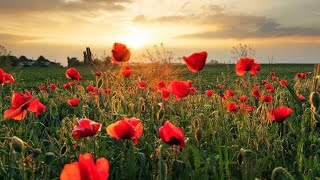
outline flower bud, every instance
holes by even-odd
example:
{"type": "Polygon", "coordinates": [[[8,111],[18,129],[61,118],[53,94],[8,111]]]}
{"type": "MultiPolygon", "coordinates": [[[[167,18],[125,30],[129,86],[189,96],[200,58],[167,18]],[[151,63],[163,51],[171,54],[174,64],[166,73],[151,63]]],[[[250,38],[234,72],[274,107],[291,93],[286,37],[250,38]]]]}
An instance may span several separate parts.
{"type": "Polygon", "coordinates": [[[47,152],[45,155],[45,156],[44,160],[45,164],[51,164],[54,159],[56,156],[53,152],[47,152]]]}
{"type": "Polygon", "coordinates": [[[203,131],[201,127],[199,129],[198,127],[195,131],[195,138],[197,142],[200,142],[203,138],[203,131]]]}
{"type": "Polygon", "coordinates": [[[11,145],[13,149],[17,152],[21,153],[22,152],[24,148],[24,144],[23,140],[22,140],[19,138],[15,136],[14,135],[11,139],[11,145]]]}
{"type": "Polygon", "coordinates": [[[33,158],[37,158],[42,152],[41,149],[37,148],[32,150],[31,149],[32,156],[33,158]]]}
{"type": "Polygon", "coordinates": [[[319,108],[320,104],[320,95],[316,92],[311,92],[309,98],[310,103],[313,109],[314,108],[316,112],[319,108]]]}

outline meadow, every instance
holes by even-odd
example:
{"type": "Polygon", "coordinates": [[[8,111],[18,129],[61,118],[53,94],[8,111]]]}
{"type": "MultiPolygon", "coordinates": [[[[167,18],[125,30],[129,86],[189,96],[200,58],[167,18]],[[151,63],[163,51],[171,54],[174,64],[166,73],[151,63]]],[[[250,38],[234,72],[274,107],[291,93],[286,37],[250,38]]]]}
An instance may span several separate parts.
{"type": "MultiPolygon", "coordinates": [[[[104,157],[108,162],[108,179],[266,179],[320,179],[320,137],[316,114],[319,108],[319,96],[315,91],[319,88],[317,84],[319,69],[315,64],[262,64],[260,69],[254,77],[248,73],[239,77],[235,70],[235,64],[206,65],[203,70],[192,74],[185,65],[152,64],[148,65],[132,65],[130,75],[123,73],[124,65],[105,68],[93,67],[80,67],[75,69],[81,74],[81,79],[66,76],[67,68],[45,68],[39,67],[4,69],[4,71],[11,74],[15,80],[14,84],[4,83],[0,90],[0,179],[59,179],[66,164],[77,162],[80,168],[79,154],[90,153],[95,162],[104,157]],[[27,100],[18,108],[23,108],[33,100],[38,99],[47,108],[34,110],[29,105],[26,117],[20,120],[12,120],[13,116],[19,109],[5,117],[5,111],[15,107],[12,98],[13,93],[26,93],[27,100]],[[285,105],[294,111],[281,122],[270,118],[271,109],[285,105]],[[139,128],[132,128],[129,134],[124,126],[117,129],[114,124],[123,118],[133,121],[139,120],[139,128]],[[89,125],[99,125],[98,129],[86,129],[76,128],[78,120],[85,118],[95,121],[89,125]],[[187,95],[182,97],[179,87],[177,94],[173,84],[174,80],[188,84],[187,95]],[[166,131],[164,125],[168,121],[177,127],[166,131]],[[80,103],[68,103],[68,99],[79,98],[80,103]],[[252,95],[255,89],[260,92],[258,98],[252,95]],[[167,89],[170,97],[165,96],[163,88],[167,89]],[[270,96],[272,101],[265,100],[263,96],[270,96]],[[297,76],[297,72],[305,75],[301,78],[297,76]],[[280,84],[280,80],[287,80],[286,84],[280,84]],[[63,85],[72,82],[68,89],[63,85]],[[271,91],[266,84],[272,86],[271,91]],[[166,139],[168,134],[173,136],[166,139]]],[[[84,175],[96,171],[94,164],[89,168],[82,164],[80,170],[84,175]]],[[[82,163],[92,163],[86,159],[82,163]]]]}

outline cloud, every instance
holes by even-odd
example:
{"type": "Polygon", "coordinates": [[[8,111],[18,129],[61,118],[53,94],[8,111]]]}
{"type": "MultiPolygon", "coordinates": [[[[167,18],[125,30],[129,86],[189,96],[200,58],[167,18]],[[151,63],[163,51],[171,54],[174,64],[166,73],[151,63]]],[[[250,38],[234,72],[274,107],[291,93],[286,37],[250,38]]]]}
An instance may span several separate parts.
{"type": "Polygon", "coordinates": [[[155,23],[170,24],[174,24],[178,23],[197,27],[204,30],[198,30],[201,32],[195,32],[187,34],[183,34],[176,37],[177,38],[182,38],[187,39],[191,38],[206,39],[239,39],[262,38],[278,37],[299,36],[320,36],[320,28],[296,26],[292,27],[287,27],[283,24],[281,24],[274,20],[265,16],[247,15],[241,15],[235,14],[231,12],[226,12],[225,7],[214,5],[203,7],[206,13],[195,15],[186,15],[168,16],[164,16],[152,18],[148,18],[143,15],[136,16],[133,20],[134,23],[149,24],[155,23]]]}
{"type": "Polygon", "coordinates": [[[127,8],[122,3],[130,3],[132,0],[22,0],[24,1],[18,0],[2,0],[0,8],[0,12],[9,12],[22,13],[31,12],[54,11],[64,11],[87,10],[100,10],[117,11],[121,11],[127,8]]]}
{"type": "Polygon", "coordinates": [[[9,42],[21,43],[26,41],[30,41],[40,39],[40,37],[32,36],[25,36],[12,34],[4,33],[0,33],[0,38],[3,44],[4,43],[11,43],[9,42]]]}

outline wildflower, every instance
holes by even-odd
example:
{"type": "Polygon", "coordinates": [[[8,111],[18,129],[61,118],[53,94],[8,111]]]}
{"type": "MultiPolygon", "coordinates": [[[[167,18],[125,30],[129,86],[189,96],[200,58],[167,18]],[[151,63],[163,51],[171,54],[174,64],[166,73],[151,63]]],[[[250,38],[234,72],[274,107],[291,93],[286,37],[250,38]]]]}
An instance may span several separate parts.
{"type": "Polygon", "coordinates": [[[4,117],[7,118],[11,118],[17,120],[21,120],[25,119],[28,110],[29,111],[33,112],[37,115],[41,115],[40,114],[45,111],[46,107],[38,100],[40,99],[33,99],[31,95],[32,94],[26,93],[25,94],[19,93],[14,93],[12,97],[11,103],[11,107],[4,112],[4,117]]]}
{"type": "Polygon", "coordinates": [[[138,82],[137,87],[140,89],[145,89],[146,87],[147,86],[145,81],[142,80],[138,82]]]}
{"type": "Polygon", "coordinates": [[[75,107],[77,107],[79,105],[80,101],[80,99],[76,98],[71,99],[67,100],[67,102],[70,106],[75,107]]]}
{"type": "Polygon", "coordinates": [[[293,110],[290,108],[284,106],[280,106],[280,107],[273,109],[272,108],[268,114],[269,119],[273,121],[275,121],[279,123],[281,123],[289,116],[293,113],[293,110]]]}
{"type": "Polygon", "coordinates": [[[122,75],[125,77],[130,77],[132,73],[131,68],[128,66],[124,66],[122,70],[122,75]]]}
{"type": "Polygon", "coordinates": [[[245,58],[239,59],[235,66],[235,69],[238,76],[242,76],[247,72],[248,72],[252,75],[256,75],[257,73],[260,69],[260,64],[256,63],[255,64],[255,60],[251,58],[245,58]]]}
{"type": "Polygon", "coordinates": [[[158,131],[160,138],[166,143],[170,145],[176,145],[182,148],[186,147],[185,146],[184,139],[184,133],[182,129],[181,128],[174,125],[168,121],[167,121],[163,124],[164,125],[160,127],[158,131]]]}
{"type": "Polygon", "coordinates": [[[74,68],[70,68],[66,70],[66,77],[69,79],[76,81],[81,81],[82,79],[82,77],[81,77],[79,72],[74,68]]]}
{"type": "Polygon", "coordinates": [[[238,107],[236,103],[235,102],[231,102],[228,104],[228,108],[227,111],[230,112],[236,112],[238,109],[238,107]]]}
{"type": "Polygon", "coordinates": [[[176,81],[171,81],[168,86],[168,89],[170,93],[175,95],[177,99],[182,98],[188,96],[188,95],[190,91],[190,87],[187,82],[183,81],[174,80],[176,81]]]}
{"type": "Polygon", "coordinates": [[[266,95],[262,95],[261,97],[262,101],[266,102],[271,104],[273,101],[273,97],[271,96],[266,95]]]}
{"type": "Polygon", "coordinates": [[[129,118],[127,118],[123,117],[123,118],[116,122],[110,125],[106,128],[108,135],[117,139],[117,140],[124,139],[133,139],[135,145],[138,144],[138,138],[142,135],[143,129],[143,125],[140,119],[134,118],[135,117],[129,118]]]}
{"type": "Polygon", "coordinates": [[[56,89],[56,85],[53,83],[52,82],[49,86],[49,87],[51,90],[55,90],[56,89]]]}
{"type": "Polygon", "coordinates": [[[97,159],[96,163],[94,163],[93,156],[89,153],[79,154],[78,162],[76,162],[69,164],[65,164],[63,169],[60,175],[60,180],[68,180],[72,179],[81,180],[83,179],[88,180],[108,180],[109,172],[109,168],[110,164],[108,159],[102,158],[97,159]]]}
{"type": "Polygon", "coordinates": [[[203,52],[194,53],[191,55],[187,57],[184,56],[183,59],[185,62],[189,70],[194,73],[201,71],[204,67],[206,62],[207,56],[207,52],[205,51],[201,51],[203,52]]]}
{"type": "Polygon", "coordinates": [[[209,89],[210,90],[206,90],[205,93],[207,97],[212,97],[214,93],[213,94],[213,90],[209,89]]]}
{"type": "Polygon", "coordinates": [[[286,86],[288,84],[287,80],[283,79],[279,81],[279,84],[282,86],[286,86]]]}
{"type": "Polygon", "coordinates": [[[247,101],[247,96],[243,95],[239,97],[239,101],[243,103],[247,101]]]}
{"type": "Polygon", "coordinates": [[[93,74],[98,77],[100,77],[102,74],[102,72],[100,71],[96,72],[93,74]]]}
{"type": "Polygon", "coordinates": [[[82,119],[80,119],[77,123],[77,124],[74,128],[72,132],[73,138],[76,139],[77,139],[90,136],[94,136],[99,130],[100,132],[101,125],[102,124],[98,123],[86,118],[82,119]]]}
{"type": "Polygon", "coordinates": [[[129,61],[131,54],[130,50],[127,48],[125,44],[118,43],[114,43],[113,48],[111,52],[112,52],[112,61],[117,64],[122,63],[120,62],[125,62],[129,61]]]}

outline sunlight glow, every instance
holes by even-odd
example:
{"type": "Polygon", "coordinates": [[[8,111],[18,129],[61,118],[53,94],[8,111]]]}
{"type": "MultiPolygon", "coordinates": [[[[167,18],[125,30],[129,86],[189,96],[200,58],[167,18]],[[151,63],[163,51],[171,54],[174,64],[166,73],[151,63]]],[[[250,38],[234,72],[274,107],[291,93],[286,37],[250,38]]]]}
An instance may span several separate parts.
{"type": "Polygon", "coordinates": [[[145,45],[146,45],[148,38],[148,33],[141,29],[136,27],[132,27],[129,31],[129,33],[124,35],[122,38],[122,42],[123,42],[130,47],[135,48],[139,48],[145,45]]]}

